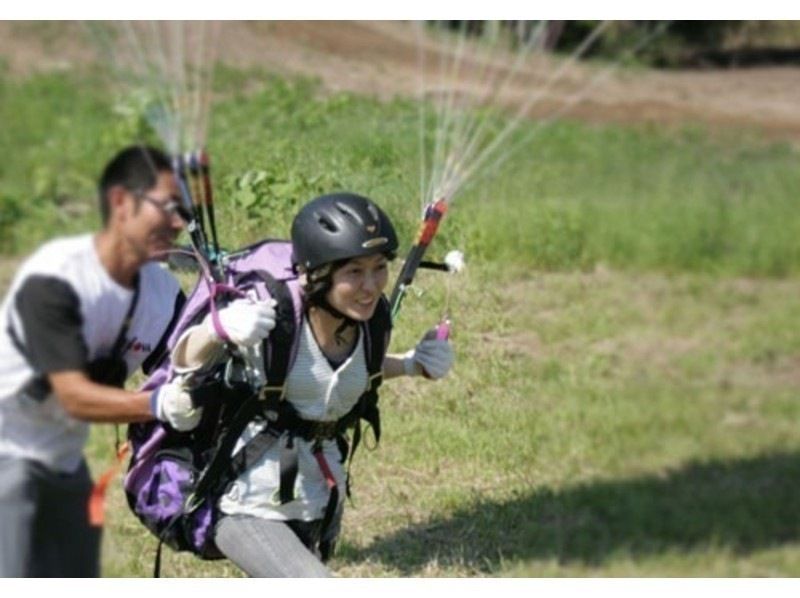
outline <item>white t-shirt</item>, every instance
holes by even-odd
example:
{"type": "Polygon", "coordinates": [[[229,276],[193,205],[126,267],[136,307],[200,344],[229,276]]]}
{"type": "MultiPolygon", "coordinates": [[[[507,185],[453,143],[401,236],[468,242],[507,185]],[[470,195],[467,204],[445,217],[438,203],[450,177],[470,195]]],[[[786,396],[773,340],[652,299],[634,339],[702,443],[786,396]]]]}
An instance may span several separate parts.
{"type": "MultiPolygon", "coordinates": [[[[53,240],[43,246],[25,261],[19,270],[0,308],[0,454],[32,459],[59,471],[72,472],[79,466],[88,433],[88,424],[70,417],[50,390],[44,375],[51,372],[84,369],[90,361],[110,354],[133,300],[134,291],[121,286],[111,278],[99,260],[91,234],[53,240]]],[[[122,351],[129,375],[141,366],[147,371],[160,351],[176,310],[181,306],[183,295],[175,278],[157,263],[148,263],[139,272],[138,297],[122,351]]]]}
{"type": "MultiPolygon", "coordinates": [[[[281,505],[280,496],[280,454],[289,441],[289,433],[285,433],[265,454],[234,481],[218,503],[222,512],[228,514],[246,514],[268,519],[314,521],[322,518],[330,496],[326,481],[312,451],[312,443],[297,437],[293,439],[298,455],[298,472],[294,487],[294,500],[281,505]]],[[[362,333],[360,329],[357,343],[349,357],[336,368],[332,367],[317,344],[307,320],[303,319],[296,358],[287,377],[286,398],[303,419],[318,421],[336,421],[351,410],[368,387],[368,373],[362,333]]],[[[339,488],[339,501],[344,501],[346,474],[339,450],[334,440],[325,440],[323,444],[323,453],[339,488]]],[[[264,423],[250,423],[234,449],[234,453],[265,427],[264,423]]]]}

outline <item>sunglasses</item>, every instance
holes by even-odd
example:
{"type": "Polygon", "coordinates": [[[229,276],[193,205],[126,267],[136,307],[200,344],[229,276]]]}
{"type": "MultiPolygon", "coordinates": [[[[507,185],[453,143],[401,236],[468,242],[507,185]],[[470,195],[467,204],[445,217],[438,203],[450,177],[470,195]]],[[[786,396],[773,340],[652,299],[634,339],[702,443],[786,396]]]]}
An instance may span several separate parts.
{"type": "Polygon", "coordinates": [[[180,198],[173,196],[166,200],[154,198],[144,194],[137,194],[136,198],[147,202],[154,206],[169,218],[176,214],[187,222],[190,216],[182,205],[180,198]]]}

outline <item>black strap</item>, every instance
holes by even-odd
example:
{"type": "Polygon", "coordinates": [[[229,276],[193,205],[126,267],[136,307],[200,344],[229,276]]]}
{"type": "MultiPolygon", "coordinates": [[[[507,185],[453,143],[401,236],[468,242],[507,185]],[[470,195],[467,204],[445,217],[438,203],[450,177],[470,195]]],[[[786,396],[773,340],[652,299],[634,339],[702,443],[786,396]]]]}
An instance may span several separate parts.
{"type": "Polygon", "coordinates": [[[137,306],[140,292],[140,277],[137,271],[134,280],[134,290],[132,300],[115,341],[111,348],[110,358],[119,358],[123,353],[126,342],[126,337],[133,319],[134,313],[137,306]]]}
{"type": "Polygon", "coordinates": [[[346,441],[340,441],[340,448],[348,461],[346,479],[346,496],[351,499],[351,470],[353,457],[362,439],[361,419],[365,420],[373,430],[376,445],[380,442],[381,433],[380,414],[378,404],[378,390],[383,380],[383,363],[391,335],[392,323],[390,305],[384,295],[380,300],[375,313],[363,328],[365,332],[365,348],[369,381],[369,386],[352,411],[344,417],[351,419],[353,427],[352,445],[348,447],[346,441]]]}
{"type": "Polygon", "coordinates": [[[391,334],[392,326],[391,314],[388,300],[384,296],[380,299],[373,316],[367,323],[368,336],[367,339],[369,346],[364,348],[367,352],[367,368],[371,375],[382,371],[383,366],[383,362],[391,334]]]}
{"type": "Polygon", "coordinates": [[[168,343],[170,337],[174,329],[182,314],[184,306],[186,305],[186,296],[183,291],[179,291],[176,296],[173,307],[173,314],[169,324],[165,327],[163,335],[154,348],[143,362],[141,367],[143,372],[148,375],[158,367],[170,354],[168,343]]]}
{"type": "Polygon", "coordinates": [[[279,495],[281,504],[287,504],[295,499],[295,494],[294,489],[299,470],[299,463],[298,450],[293,437],[289,436],[285,445],[281,447],[281,451],[279,461],[280,472],[279,495]]]}
{"type": "MultiPolygon", "coordinates": [[[[288,373],[297,331],[295,309],[291,294],[286,282],[276,280],[269,272],[262,270],[254,270],[246,274],[246,276],[257,276],[264,284],[271,297],[277,301],[276,310],[276,326],[271,332],[265,344],[264,359],[265,373],[270,387],[283,387],[288,373]]],[[[240,281],[241,277],[234,282],[240,281]]]]}
{"type": "MultiPolygon", "coordinates": [[[[328,531],[333,521],[337,511],[339,503],[339,492],[338,485],[334,482],[331,488],[328,501],[325,508],[320,528],[320,538],[324,538],[328,536],[328,531]]],[[[321,443],[316,443],[312,450],[316,458],[326,462],[321,443]]],[[[322,472],[327,482],[327,475],[325,471],[322,472]]]]}
{"type": "MultiPolygon", "coordinates": [[[[363,419],[372,427],[376,442],[379,442],[381,434],[380,417],[378,405],[378,390],[383,380],[383,364],[391,333],[392,322],[389,304],[385,297],[382,297],[372,318],[365,325],[365,348],[369,381],[368,389],[359,400],[358,407],[358,419],[363,419]]],[[[360,440],[361,434],[360,426],[357,425],[354,431],[353,445],[350,455],[351,459],[360,440]]]]}
{"type": "Polygon", "coordinates": [[[163,538],[159,538],[154,564],[153,578],[160,578],[161,562],[162,553],[162,549],[164,541],[163,538]]]}

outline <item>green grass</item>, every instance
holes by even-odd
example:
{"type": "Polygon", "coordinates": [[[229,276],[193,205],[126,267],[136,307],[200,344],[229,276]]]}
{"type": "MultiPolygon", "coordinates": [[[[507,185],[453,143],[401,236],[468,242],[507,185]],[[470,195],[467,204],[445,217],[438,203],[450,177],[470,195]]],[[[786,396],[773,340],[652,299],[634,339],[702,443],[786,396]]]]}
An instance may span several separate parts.
{"type": "MultiPolygon", "coordinates": [[[[632,270],[696,271],[728,275],[785,276],[800,270],[800,220],[796,218],[800,181],[796,175],[797,151],[787,143],[767,142],[746,131],[711,135],[699,127],[665,130],[652,127],[593,126],[564,120],[544,128],[493,176],[480,180],[457,199],[442,232],[442,245],[462,245],[473,258],[530,265],[541,269],[590,269],[597,264],[632,270]]],[[[285,236],[295,208],[317,194],[338,189],[352,189],[377,198],[397,219],[404,240],[413,237],[419,205],[418,110],[411,101],[398,100],[385,104],[347,94],[323,95],[313,81],[281,79],[259,71],[242,72],[220,68],[210,139],[218,207],[226,244],[234,246],[266,236],[285,236]]],[[[95,224],[94,181],[105,157],[126,143],[151,136],[135,110],[136,101],[112,99],[98,74],[43,74],[20,80],[4,76],[0,117],[6,125],[0,133],[0,147],[11,148],[0,167],[3,243],[0,249],[8,253],[28,252],[55,228],[71,232],[95,224]]],[[[534,123],[521,126],[510,145],[531,135],[534,123]]]]}
{"type": "MultiPolygon", "coordinates": [[[[457,366],[447,381],[399,380],[387,383],[382,394],[384,438],[378,451],[361,450],[354,463],[354,497],[333,571],[343,576],[795,576],[800,574],[800,532],[796,506],[800,501],[800,376],[800,306],[797,153],[790,145],[764,141],[752,132],[711,133],[697,127],[669,130],[559,122],[545,129],[532,145],[456,200],[432,253],[460,246],[472,261],[459,277],[420,272],[421,297],[408,297],[393,340],[393,350],[406,350],[447,309],[453,316],[457,366]]],[[[314,82],[220,68],[210,143],[223,239],[230,248],[267,236],[285,236],[294,209],[316,193],[348,188],[374,197],[394,215],[406,245],[415,230],[418,204],[417,109],[410,101],[382,103],[346,94],[323,95],[314,82]]],[[[50,236],[94,227],[93,188],[98,169],[113,150],[143,135],[142,121],[113,101],[96,74],[71,73],[18,79],[2,74],[0,146],[5,150],[0,179],[0,283],[4,288],[19,257],[50,236]]],[[[129,514],[118,484],[112,487],[102,569],[109,576],[149,576],[156,542],[129,514]]],[[[163,567],[165,575],[238,575],[229,563],[206,563],[167,551],[163,567]]],[[[88,451],[95,474],[112,460],[113,428],[95,425],[88,451]]]]}

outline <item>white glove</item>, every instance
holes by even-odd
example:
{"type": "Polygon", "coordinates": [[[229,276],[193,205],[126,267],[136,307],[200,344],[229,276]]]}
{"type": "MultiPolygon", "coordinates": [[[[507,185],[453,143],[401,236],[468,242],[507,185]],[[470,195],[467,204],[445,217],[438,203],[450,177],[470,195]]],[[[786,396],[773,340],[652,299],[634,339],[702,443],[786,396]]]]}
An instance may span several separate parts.
{"type": "Polygon", "coordinates": [[[424,375],[435,380],[442,378],[450,371],[454,361],[454,355],[448,340],[429,339],[427,334],[416,346],[413,350],[409,351],[404,355],[403,364],[404,370],[407,375],[424,375]]]}
{"type": "MultiPolygon", "coordinates": [[[[218,311],[219,322],[226,335],[235,344],[247,347],[254,345],[268,336],[270,331],[275,327],[276,319],[275,306],[277,302],[272,299],[264,301],[254,301],[250,299],[238,299],[218,311]]],[[[204,319],[204,323],[213,338],[219,341],[225,340],[217,332],[210,312],[204,319]]]]}
{"type": "Polygon", "coordinates": [[[150,398],[151,411],[158,420],[167,423],[177,431],[189,431],[198,425],[202,415],[202,407],[193,407],[190,394],[184,385],[184,379],[179,376],[169,383],[165,383],[154,390],[150,398]]]}

